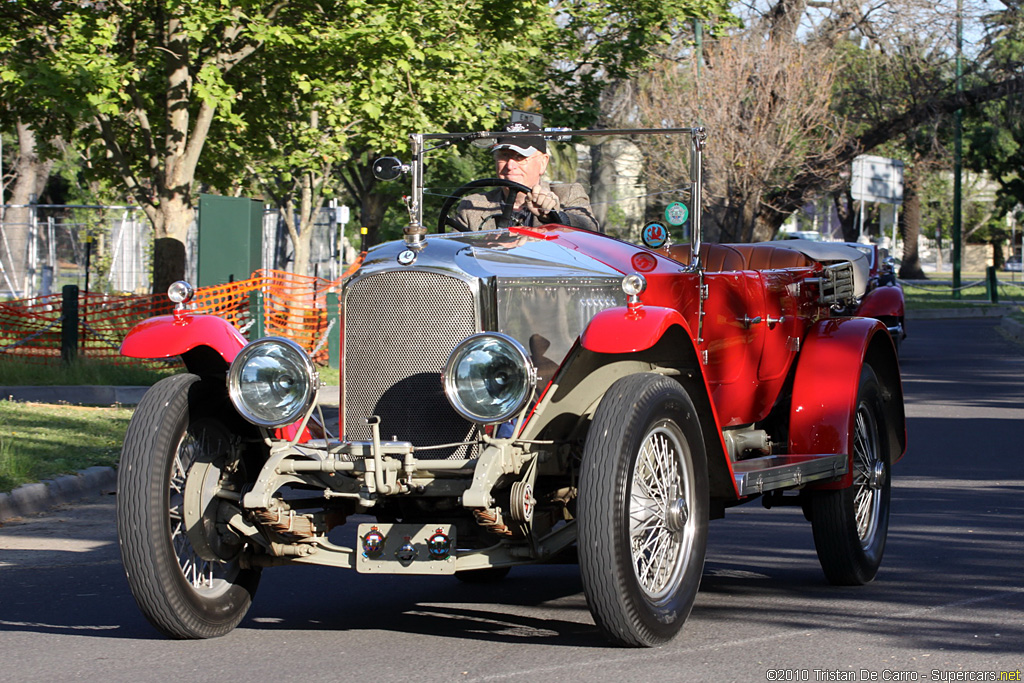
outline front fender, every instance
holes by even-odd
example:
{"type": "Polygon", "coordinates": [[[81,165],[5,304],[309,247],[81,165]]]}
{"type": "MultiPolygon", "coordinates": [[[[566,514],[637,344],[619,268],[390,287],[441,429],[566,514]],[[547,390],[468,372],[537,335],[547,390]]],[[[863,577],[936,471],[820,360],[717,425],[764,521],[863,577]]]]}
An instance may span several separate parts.
{"type": "Polygon", "coordinates": [[[132,328],[121,344],[120,353],[125,357],[150,359],[183,356],[202,347],[209,347],[229,365],[248,341],[230,323],[215,315],[201,314],[197,315],[172,315],[158,316],[145,320],[132,328]]]}
{"type": "Polygon", "coordinates": [[[904,318],[904,295],[902,289],[897,286],[879,286],[867,293],[862,300],[855,315],[862,317],[878,318],[885,316],[900,318],[904,318]]]}
{"type": "Polygon", "coordinates": [[[600,353],[627,353],[647,350],[655,345],[672,325],[678,325],[689,333],[689,327],[678,311],[670,308],[651,306],[645,306],[632,310],[626,307],[618,307],[606,309],[595,315],[581,336],[581,345],[587,350],[600,353]]]}
{"type": "Polygon", "coordinates": [[[860,376],[862,364],[870,362],[886,392],[886,421],[890,433],[881,436],[889,439],[891,463],[897,461],[905,451],[906,438],[902,391],[894,349],[886,328],[877,320],[866,318],[842,318],[821,321],[811,328],[803,343],[803,349],[795,372],[790,413],[789,444],[791,454],[818,454],[845,453],[850,455],[851,463],[847,474],[841,481],[824,484],[820,488],[844,488],[852,483],[852,461],[855,419],[860,376]]]}

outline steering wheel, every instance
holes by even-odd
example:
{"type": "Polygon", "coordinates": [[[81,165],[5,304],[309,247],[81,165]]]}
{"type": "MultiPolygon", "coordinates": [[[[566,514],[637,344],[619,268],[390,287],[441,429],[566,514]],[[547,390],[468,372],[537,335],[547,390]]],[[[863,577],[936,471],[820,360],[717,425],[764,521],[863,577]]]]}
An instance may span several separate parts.
{"type": "Polygon", "coordinates": [[[468,183],[456,189],[447,197],[440,210],[437,232],[444,233],[448,227],[461,231],[467,231],[449,215],[452,209],[463,196],[480,188],[495,187],[504,187],[510,189],[502,203],[502,212],[495,225],[499,228],[506,228],[510,226],[512,212],[518,193],[529,194],[532,190],[526,186],[516,182],[498,178],[485,178],[468,183]]]}

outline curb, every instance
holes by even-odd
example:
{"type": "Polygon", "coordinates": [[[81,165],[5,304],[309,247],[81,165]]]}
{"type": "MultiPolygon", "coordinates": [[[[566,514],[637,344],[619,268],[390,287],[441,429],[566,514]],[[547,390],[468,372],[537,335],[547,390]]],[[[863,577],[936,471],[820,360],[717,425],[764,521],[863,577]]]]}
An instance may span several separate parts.
{"type": "Polygon", "coordinates": [[[22,485],[9,493],[0,493],[0,525],[15,518],[44,512],[57,505],[116,491],[117,472],[111,467],[94,466],[81,471],[73,475],[64,475],[52,480],[22,485]]]}
{"type": "Polygon", "coordinates": [[[1002,330],[1014,341],[1020,343],[1024,343],[1024,324],[1021,323],[1009,317],[1003,317],[1000,325],[1002,330]]]}
{"type": "Polygon", "coordinates": [[[23,402],[102,406],[119,405],[137,405],[149,387],[145,386],[108,386],[82,385],[64,386],[0,386],[0,398],[23,402]]]}

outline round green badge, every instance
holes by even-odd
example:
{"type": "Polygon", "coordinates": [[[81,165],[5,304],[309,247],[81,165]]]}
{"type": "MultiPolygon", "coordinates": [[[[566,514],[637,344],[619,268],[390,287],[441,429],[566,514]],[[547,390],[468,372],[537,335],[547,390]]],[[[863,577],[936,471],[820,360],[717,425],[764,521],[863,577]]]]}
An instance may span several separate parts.
{"type": "Polygon", "coordinates": [[[675,202],[668,205],[665,210],[665,216],[666,220],[670,225],[679,226],[686,222],[688,215],[688,210],[685,204],[679,202],[675,202]]]}

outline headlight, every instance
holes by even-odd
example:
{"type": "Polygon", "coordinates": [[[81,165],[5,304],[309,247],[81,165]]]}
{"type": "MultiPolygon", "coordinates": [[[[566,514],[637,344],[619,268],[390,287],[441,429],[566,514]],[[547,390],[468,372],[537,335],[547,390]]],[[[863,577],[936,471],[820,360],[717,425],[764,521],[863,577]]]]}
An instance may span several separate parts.
{"type": "Polygon", "coordinates": [[[266,427],[276,427],[292,423],[299,419],[313,402],[319,383],[317,371],[308,355],[297,343],[284,338],[268,337],[247,345],[232,362],[228,375],[228,390],[233,405],[244,418],[255,424],[266,427]]]}
{"type": "Polygon", "coordinates": [[[520,412],[531,396],[536,379],[536,372],[525,349],[514,339],[503,334],[487,332],[468,337],[453,350],[445,366],[442,378],[447,398],[458,413],[471,421],[484,424],[494,424],[506,421],[520,412]]]}

